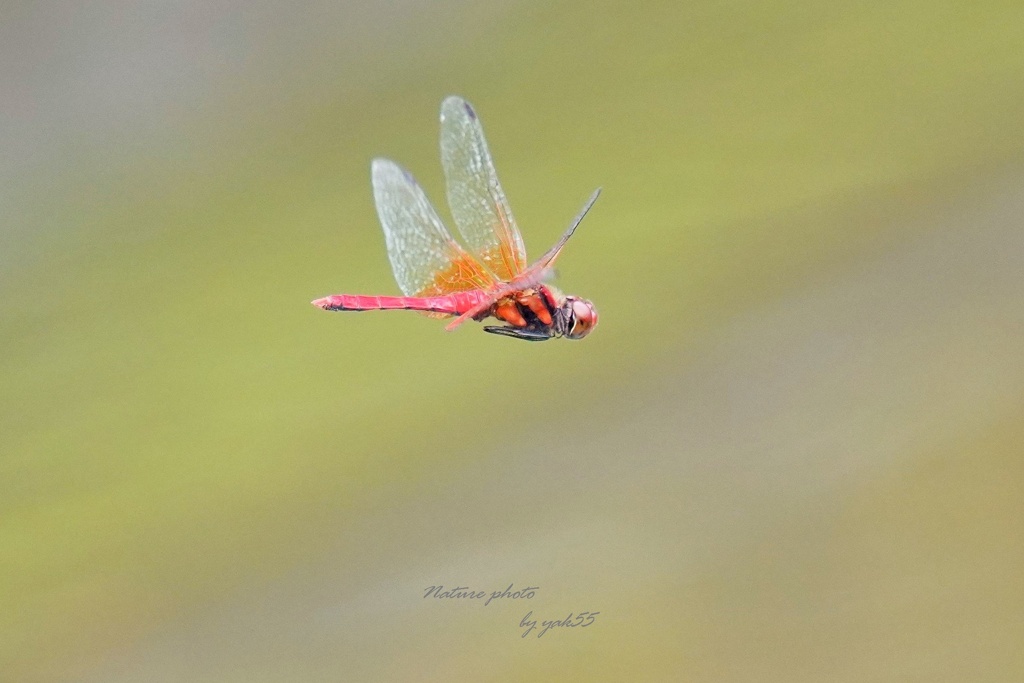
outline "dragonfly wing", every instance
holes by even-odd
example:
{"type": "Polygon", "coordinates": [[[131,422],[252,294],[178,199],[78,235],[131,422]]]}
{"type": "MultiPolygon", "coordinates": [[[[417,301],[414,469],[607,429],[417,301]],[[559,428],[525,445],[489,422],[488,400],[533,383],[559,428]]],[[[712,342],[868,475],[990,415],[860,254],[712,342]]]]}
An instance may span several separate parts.
{"type": "Polygon", "coordinates": [[[376,158],[372,163],[372,183],[377,211],[385,236],[388,255],[399,288],[407,296],[437,296],[456,291],[475,289],[488,289],[496,285],[493,276],[455,241],[444,225],[423,191],[409,172],[390,160],[376,158]]]}
{"type": "Polygon", "coordinates": [[[466,244],[482,263],[501,280],[510,281],[526,268],[526,253],[524,243],[496,174],[479,119],[470,104],[461,98],[453,96],[444,100],[441,110],[441,157],[447,184],[447,195],[454,221],[466,244]]]}
{"type": "Polygon", "coordinates": [[[535,271],[539,273],[546,270],[550,270],[553,266],[554,262],[567,242],[596,201],[601,192],[601,188],[597,188],[592,194],[558,242],[533,264],[528,269],[529,273],[524,273],[528,279],[536,276],[531,274],[535,271]]]}

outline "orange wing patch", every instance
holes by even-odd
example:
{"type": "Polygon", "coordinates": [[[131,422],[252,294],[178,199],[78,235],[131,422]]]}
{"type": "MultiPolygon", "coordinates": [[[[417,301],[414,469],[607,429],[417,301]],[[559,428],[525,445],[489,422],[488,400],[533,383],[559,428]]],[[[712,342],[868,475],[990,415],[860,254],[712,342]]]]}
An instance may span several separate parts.
{"type": "Polygon", "coordinates": [[[522,239],[514,222],[499,202],[495,207],[502,227],[494,231],[498,238],[496,244],[482,253],[481,257],[488,265],[500,263],[504,267],[495,269],[496,274],[504,281],[510,281],[527,267],[522,253],[517,249],[516,244],[521,244],[522,239]]]}
{"type": "Polygon", "coordinates": [[[493,288],[495,284],[494,279],[482,265],[466,252],[460,249],[460,254],[453,256],[449,264],[442,270],[436,272],[431,283],[415,294],[418,296],[441,296],[450,293],[477,289],[486,290],[493,288]]]}

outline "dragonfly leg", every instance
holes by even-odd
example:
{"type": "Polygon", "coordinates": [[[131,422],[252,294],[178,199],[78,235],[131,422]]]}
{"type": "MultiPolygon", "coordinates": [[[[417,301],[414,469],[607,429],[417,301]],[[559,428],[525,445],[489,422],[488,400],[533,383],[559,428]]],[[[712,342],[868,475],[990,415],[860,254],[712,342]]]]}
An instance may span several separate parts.
{"type": "Polygon", "coordinates": [[[484,331],[489,333],[516,338],[528,341],[543,341],[553,338],[550,333],[539,329],[531,328],[520,328],[509,326],[484,326],[484,331]]]}

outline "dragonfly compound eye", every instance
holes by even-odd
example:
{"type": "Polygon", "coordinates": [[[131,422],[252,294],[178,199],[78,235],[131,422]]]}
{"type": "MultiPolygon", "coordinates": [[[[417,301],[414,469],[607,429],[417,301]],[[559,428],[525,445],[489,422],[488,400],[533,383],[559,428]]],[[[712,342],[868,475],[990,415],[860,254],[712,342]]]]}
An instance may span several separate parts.
{"type": "Polygon", "coordinates": [[[567,303],[569,304],[571,313],[571,326],[565,337],[572,339],[580,339],[584,337],[596,327],[598,319],[598,315],[596,310],[591,302],[586,300],[573,297],[567,297],[567,303]]]}

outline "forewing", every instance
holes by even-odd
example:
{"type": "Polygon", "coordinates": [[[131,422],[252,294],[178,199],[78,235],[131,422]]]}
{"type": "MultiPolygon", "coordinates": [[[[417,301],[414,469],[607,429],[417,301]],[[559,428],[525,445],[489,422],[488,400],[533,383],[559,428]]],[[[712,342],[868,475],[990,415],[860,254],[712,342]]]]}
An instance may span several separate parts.
{"type": "Polygon", "coordinates": [[[396,280],[402,292],[408,296],[435,296],[457,291],[491,288],[496,283],[488,271],[453,239],[424,193],[410,173],[391,161],[384,159],[375,159],[372,164],[372,183],[377,211],[385,236],[388,254],[396,280]]]}
{"type": "Polygon", "coordinates": [[[533,264],[527,270],[530,272],[536,271],[538,274],[544,271],[549,270],[553,267],[554,262],[566,244],[601,193],[601,188],[597,188],[592,194],[558,242],[533,264]]]}
{"type": "Polygon", "coordinates": [[[470,104],[461,98],[453,96],[444,100],[441,110],[441,157],[447,184],[448,201],[457,227],[470,251],[492,272],[501,280],[510,281],[526,267],[526,253],[524,243],[496,174],[479,119],[470,104]]]}

